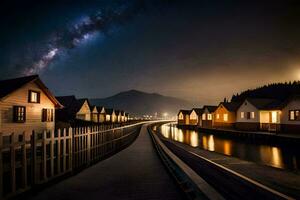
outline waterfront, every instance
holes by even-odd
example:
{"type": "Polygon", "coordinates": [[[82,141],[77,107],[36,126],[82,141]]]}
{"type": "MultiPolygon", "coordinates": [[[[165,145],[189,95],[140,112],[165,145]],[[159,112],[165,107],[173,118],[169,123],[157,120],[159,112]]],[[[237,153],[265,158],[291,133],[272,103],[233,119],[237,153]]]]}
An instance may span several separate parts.
{"type": "Polygon", "coordinates": [[[294,171],[299,172],[300,158],[300,152],[297,147],[285,146],[286,145],[278,146],[271,144],[263,144],[258,142],[244,141],[239,139],[231,138],[226,138],[218,136],[213,134],[199,133],[195,131],[191,130],[185,130],[177,128],[175,123],[170,124],[165,124],[160,127],[161,132],[164,137],[183,143],[187,144],[193,147],[207,150],[212,151],[226,155],[236,157],[245,160],[250,161],[261,164],[278,168],[290,170],[294,171]]]}

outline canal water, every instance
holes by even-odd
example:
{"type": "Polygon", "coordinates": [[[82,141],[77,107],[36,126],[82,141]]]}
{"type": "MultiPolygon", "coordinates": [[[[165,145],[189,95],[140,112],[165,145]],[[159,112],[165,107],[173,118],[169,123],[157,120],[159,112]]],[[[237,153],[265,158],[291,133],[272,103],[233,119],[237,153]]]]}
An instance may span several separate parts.
{"type": "Polygon", "coordinates": [[[189,130],[185,130],[177,128],[175,123],[168,123],[170,124],[165,124],[160,127],[160,131],[164,137],[183,143],[187,144],[193,147],[200,148],[205,150],[217,152],[222,154],[239,158],[245,160],[254,162],[265,165],[288,170],[299,172],[300,164],[300,152],[299,147],[283,146],[277,146],[270,144],[261,144],[253,142],[247,142],[243,140],[234,138],[229,139],[212,134],[203,133],[199,133],[195,131],[189,130]]]}

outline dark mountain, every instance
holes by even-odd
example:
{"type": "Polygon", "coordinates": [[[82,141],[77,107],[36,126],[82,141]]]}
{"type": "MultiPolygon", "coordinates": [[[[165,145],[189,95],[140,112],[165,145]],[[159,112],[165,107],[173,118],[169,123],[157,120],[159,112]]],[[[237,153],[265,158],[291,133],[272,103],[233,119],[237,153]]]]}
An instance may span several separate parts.
{"type": "Polygon", "coordinates": [[[193,105],[189,102],[181,99],[165,96],[155,93],[147,93],[135,90],[128,91],[122,92],[110,97],[99,99],[90,99],[91,104],[125,110],[126,111],[136,116],[141,116],[146,114],[149,115],[155,115],[156,112],[159,116],[163,113],[167,112],[170,115],[176,115],[179,109],[185,108],[189,108],[193,105]]]}
{"type": "Polygon", "coordinates": [[[271,84],[260,87],[255,89],[244,91],[243,92],[239,94],[233,95],[231,101],[238,102],[242,101],[248,97],[253,98],[267,98],[276,99],[282,101],[289,97],[293,95],[300,95],[300,81],[293,81],[295,82],[277,83],[271,84]]]}

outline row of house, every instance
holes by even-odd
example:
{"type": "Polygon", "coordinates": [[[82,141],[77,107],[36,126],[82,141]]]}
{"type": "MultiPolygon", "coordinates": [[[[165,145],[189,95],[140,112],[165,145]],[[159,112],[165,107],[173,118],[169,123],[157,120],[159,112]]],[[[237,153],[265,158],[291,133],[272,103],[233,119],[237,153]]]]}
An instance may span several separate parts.
{"type": "Polygon", "coordinates": [[[78,100],[75,96],[71,95],[72,96],[57,96],[56,98],[63,106],[63,108],[56,111],[56,116],[58,121],[62,121],[67,122],[77,119],[77,120],[90,121],[97,123],[120,123],[127,122],[129,117],[129,114],[124,112],[124,111],[106,108],[102,106],[99,106],[91,105],[88,99],[84,98],[78,100]]]}
{"type": "Polygon", "coordinates": [[[256,98],[248,98],[241,102],[222,102],[217,106],[210,106],[206,105],[201,108],[194,108],[190,110],[180,110],[178,114],[178,125],[181,126],[187,125],[188,126],[196,126],[206,128],[212,128],[235,129],[249,131],[259,131],[282,132],[300,132],[300,96],[293,96],[283,101],[275,100],[276,99],[256,98]]]}
{"type": "Polygon", "coordinates": [[[0,133],[6,133],[30,131],[34,130],[38,132],[55,129],[55,121],[60,121],[69,122],[73,120],[80,120],[101,123],[107,122],[110,123],[119,123],[128,121],[129,115],[123,111],[105,108],[102,106],[94,106],[90,104],[88,99],[77,99],[73,96],[55,97],[40,79],[38,75],[33,75],[19,78],[0,81],[0,133]]]}

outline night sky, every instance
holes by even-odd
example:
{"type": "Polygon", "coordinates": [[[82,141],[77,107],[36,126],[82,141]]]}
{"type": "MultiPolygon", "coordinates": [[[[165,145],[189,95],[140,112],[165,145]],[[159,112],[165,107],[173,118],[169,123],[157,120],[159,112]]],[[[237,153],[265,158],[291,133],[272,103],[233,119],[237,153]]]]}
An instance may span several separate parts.
{"type": "Polygon", "coordinates": [[[1,15],[0,50],[0,78],[3,79],[38,73],[49,88],[57,95],[65,95],[74,94],[79,97],[106,97],[125,90],[136,89],[148,92],[155,92],[202,103],[217,103],[226,96],[230,98],[232,94],[269,83],[300,80],[300,1],[277,0],[259,1],[181,0],[115,0],[50,1],[8,1],[2,1],[0,7],[1,15]]]}

